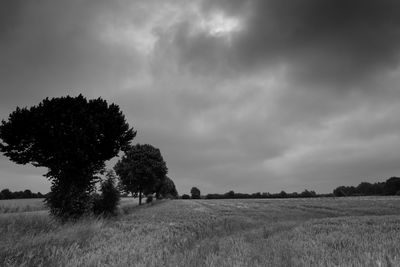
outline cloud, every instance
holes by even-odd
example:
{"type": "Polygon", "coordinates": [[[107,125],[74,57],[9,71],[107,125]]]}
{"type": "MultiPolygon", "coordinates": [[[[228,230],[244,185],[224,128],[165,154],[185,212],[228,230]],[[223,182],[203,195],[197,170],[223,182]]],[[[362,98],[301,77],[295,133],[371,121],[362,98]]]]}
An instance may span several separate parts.
{"type": "Polygon", "coordinates": [[[315,0],[308,0],[294,3],[287,1],[270,0],[266,1],[229,1],[222,0],[218,1],[206,1],[203,7],[204,16],[217,11],[223,13],[227,17],[236,17],[242,24],[241,31],[236,32],[232,38],[231,46],[227,47],[219,38],[215,38],[202,32],[194,37],[189,35],[184,31],[179,31],[176,35],[182,57],[193,64],[198,64],[214,72],[218,62],[227,62],[222,68],[235,68],[242,74],[256,71],[261,67],[283,67],[287,69],[289,79],[308,86],[321,87],[333,87],[339,90],[355,87],[380,75],[388,70],[395,69],[398,64],[400,35],[398,31],[400,20],[400,4],[396,1],[388,0],[380,1],[366,0],[340,1],[328,0],[323,1],[315,0]],[[185,37],[189,38],[192,42],[186,41],[185,37]]]}
{"type": "Polygon", "coordinates": [[[117,41],[113,43],[105,37],[107,33],[107,25],[111,24],[113,16],[117,16],[119,8],[108,10],[108,6],[105,2],[89,1],[83,3],[79,1],[43,1],[39,3],[27,2],[16,7],[12,4],[5,10],[14,11],[13,15],[8,16],[2,23],[4,29],[0,38],[4,39],[1,45],[0,57],[4,65],[0,72],[0,85],[2,89],[1,105],[13,102],[22,105],[32,104],[47,96],[83,93],[94,96],[117,89],[125,83],[125,77],[133,77],[139,72],[143,61],[142,55],[130,46],[124,46],[117,41]]]}
{"type": "MultiPolygon", "coordinates": [[[[8,15],[0,14],[0,59],[6,67],[0,69],[0,111],[3,118],[17,106],[34,105],[45,97],[82,93],[90,98],[99,96],[120,105],[129,123],[139,131],[134,142],[149,143],[160,148],[169,168],[169,173],[181,193],[187,193],[192,186],[198,186],[203,193],[233,190],[246,192],[267,191],[300,191],[306,188],[326,193],[343,183],[356,184],[362,179],[385,178],[399,173],[396,164],[400,129],[398,117],[400,92],[398,88],[399,78],[399,7],[396,1],[345,0],[308,0],[297,2],[266,0],[132,1],[44,1],[38,2],[6,1],[0,10],[8,15]]],[[[26,171],[7,165],[7,177],[27,176],[26,171]]],[[[12,185],[12,178],[6,182],[12,185]]]]}

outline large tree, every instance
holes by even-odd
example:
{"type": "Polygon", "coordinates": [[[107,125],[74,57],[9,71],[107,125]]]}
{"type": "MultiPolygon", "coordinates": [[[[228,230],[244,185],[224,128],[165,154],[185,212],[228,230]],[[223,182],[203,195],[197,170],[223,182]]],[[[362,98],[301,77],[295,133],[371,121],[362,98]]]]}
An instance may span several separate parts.
{"type": "Polygon", "coordinates": [[[106,101],[100,98],[89,100],[80,95],[76,97],[69,96],[49,99],[47,98],[37,105],[29,108],[18,108],[10,114],[7,121],[2,121],[0,128],[0,150],[13,161],[19,164],[31,164],[38,167],[48,167],[48,172],[44,175],[52,182],[51,191],[46,200],[50,208],[52,214],[63,218],[78,217],[87,211],[90,205],[90,194],[97,180],[96,174],[103,172],[105,166],[105,162],[118,154],[120,150],[129,149],[131,140],[135,137],[136,133],[126,122],[124,116],[117,105],[113,104],[108,105],[106,101]]]}
{"type": "Polygon", "coordinates": [[[141,206],[142,200],[142,194],[151,194],[157,191],[157,189],[163,182],[168,170],[165,161],[161,155],[160,150],[148,144],[140,145],[142,144],[137,144],[128,151],[126,151],[124,156],[116,164],[114,168],[115,171],[119,177],[122,185],[125,191],[139,197],[139,203],[141,206]]]}

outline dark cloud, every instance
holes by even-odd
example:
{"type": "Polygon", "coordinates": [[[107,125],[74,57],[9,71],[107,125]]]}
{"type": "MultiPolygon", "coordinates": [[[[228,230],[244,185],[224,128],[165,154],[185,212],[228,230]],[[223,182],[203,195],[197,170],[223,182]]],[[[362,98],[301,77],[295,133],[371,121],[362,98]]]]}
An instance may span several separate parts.
{"type": "MultiPolygon", "coordinates": [[[[363,179],[382,179],[399,174],[397,151],[400,145],[399,102],[399,43],[400,5],[395,1],[306,0],[302,1],[270,0],[127,1],[49,1],[3,1],[0,10],[0,110],[3,119],[17,106],[34,105],[45,97],[83,93],[89,98],[101,96],[120,105],[128,121],[139,132],[134,142],[149,143],[160,148],[180,193],[188,193],[192,186],[198,186],[204,193],[229,191],[256,192],[300,191],[305,188],[327,193],[340,184],[357,184],[363,179]]],[[[48,183],[40,175],[41,171],[8,163],[3,156],[0,163],[3,186],[22,190],[24,183],[32,183],[32,188],[43,187],[47,191],[48,183]]]]}
{"type": "Polygon", "coordinates": [[[207,14],[219,11],[240,18],[243,24],[243,30],[233,35],[231,47],[222,43],[220,39],[201,33],[194,37],[179,31],[175,37],[182,55],[185,60],[209,69],[212,73],[217,66],[216,62],[229,61],[223,68],[236,68],[242,72],[255,71],[259,67],[283,66],[288,70],[291,79],[309,86],[323,87],[328,85],[337,89],[349,88],[357,85],[386,71],[397,67],[399,58],[400,28],[400,2],[392,0],[377,1],[373,0],[354,0],[350,1],[342,0],[327,0],[285,1],[275,0],[221,1],[205,1],[203,11],[207,14]],[[191,42],[184,39],[189,38],[191,42]]]}

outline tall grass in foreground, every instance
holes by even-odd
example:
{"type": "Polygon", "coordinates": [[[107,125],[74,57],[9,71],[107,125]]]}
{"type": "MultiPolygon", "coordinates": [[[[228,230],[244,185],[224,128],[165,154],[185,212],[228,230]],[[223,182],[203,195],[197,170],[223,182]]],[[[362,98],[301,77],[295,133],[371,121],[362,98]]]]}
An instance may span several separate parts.
{"type": "Polygon", "coordinates": [[[80,221],[76,223],[62,224],[50,218],[47,213],[33,214],[17,214],[6,217],[0,217],[0,234],[1,238],[0,249],[0,266],[59,266],[68,265],[69,259],[84,256],[88,242],[92,236],[99,232],[103,223],[103,220],[88,219],[80,221]]]}
{"type": "Polygon", "coordinates": [[[0,216],[0,266],[400,266],[400,199],[385,199],[339,199],[285,201],[233,200],[165,201],[141,207],[125,204],[119,217],[109,220],[88,218],[73,224],[61,224],[51,219],[44,213],[11,214],[0,216]],[[347,216],[353,214],[358,216],[347,216]]]}

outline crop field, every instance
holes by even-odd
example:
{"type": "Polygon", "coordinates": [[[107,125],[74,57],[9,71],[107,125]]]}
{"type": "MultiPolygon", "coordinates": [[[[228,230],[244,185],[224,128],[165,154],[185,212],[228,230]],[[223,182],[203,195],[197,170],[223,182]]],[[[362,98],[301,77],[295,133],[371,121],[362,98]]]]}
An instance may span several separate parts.
{"type": "Polygon", "coordinates": [[[0,266],[400,266],[400,197],[282,199],[214,200],[172,200],[158,201],[151,205],[139,206],[126,200],[122,203],[117,217],[109,219],[87,218],[75,223],[62,224],[51,219],[46,211],[9,213],[0,215],[0,266]]]}

